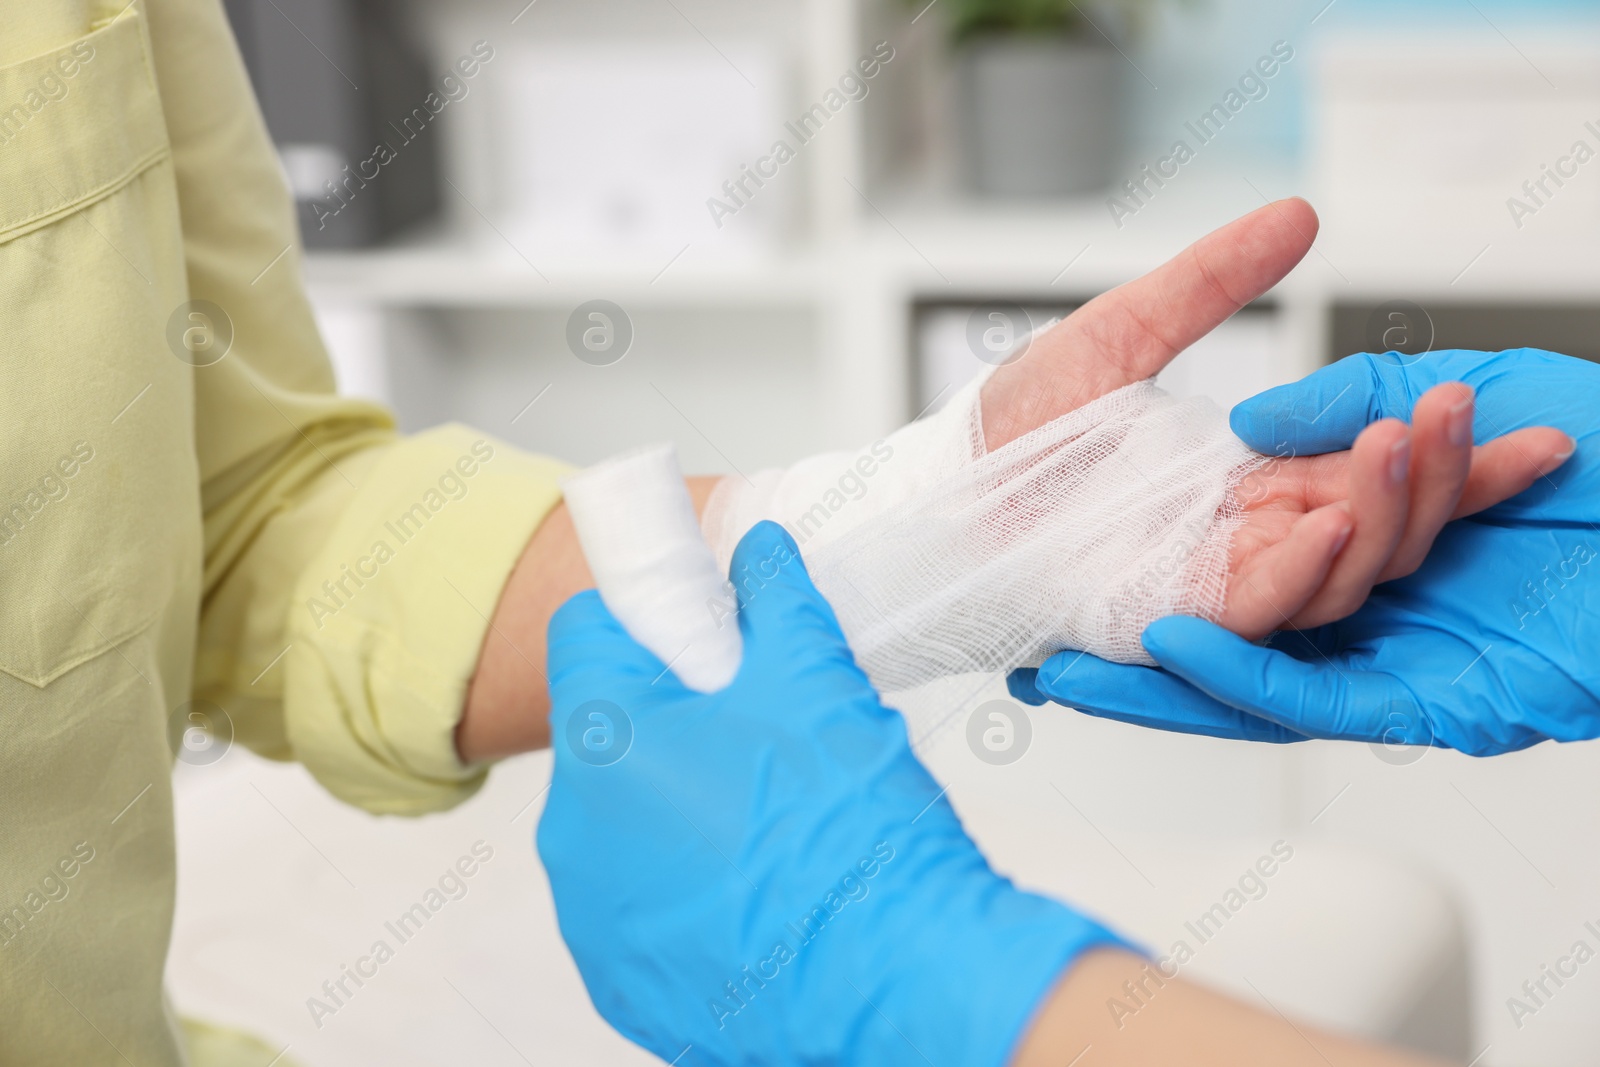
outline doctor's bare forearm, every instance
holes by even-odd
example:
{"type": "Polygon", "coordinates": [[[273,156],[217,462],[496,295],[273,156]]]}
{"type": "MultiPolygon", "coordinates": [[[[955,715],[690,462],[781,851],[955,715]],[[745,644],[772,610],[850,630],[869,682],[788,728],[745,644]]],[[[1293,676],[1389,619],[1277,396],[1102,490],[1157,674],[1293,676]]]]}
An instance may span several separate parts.
{"type": "Polygon", "coordinates": [[[1151,1064],[1181,1064],[1185,1067],[1442,1067],[1441,1061],[1334,1035],[1280,1015],[1272,1007],[1262,1011],[1178,977],[1166,978],[1145,958],[1119,950],[1097,950],[1078,959],[1046,997],[1011,1060],[1011,1067],[1146,1067],[1151,1064]]]}
{"type": "MultiPolygon", "coordinates": [[[[465,763],[487,761],[546,746],[551,742],[548,724],[549,700],[546,675],[546,628],[554,611],[575,593],[594,586],[565,503],[557,506],[534,533],[506,584],[492,618],[456,732],[457,752],[465,763]]],[[[702,511],[718,477],[692,477],[686,480],[697,514],[702,511]]]]}

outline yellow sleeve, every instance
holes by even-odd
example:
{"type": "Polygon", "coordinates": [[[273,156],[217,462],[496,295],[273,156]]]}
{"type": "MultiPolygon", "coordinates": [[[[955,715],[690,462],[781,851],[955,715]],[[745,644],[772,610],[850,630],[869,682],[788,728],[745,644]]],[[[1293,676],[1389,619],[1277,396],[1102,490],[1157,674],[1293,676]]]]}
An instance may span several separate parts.
{"type": "Polygon", "coordinates": [[[299,758],[333,794],[377,813],[421,813],[456,804],[480,785],[486,769],[460,764],[452,736],[498,595],[533,531],[559,498],[557,462],[527,455],[465,427],[447,426],[409,438],[396,433],[390,414],[376,405],[338,396],[300,278],[300,252],[291,203],[221,5],[217,0],[148,0],[153,55],[174,162],[191,299],[215,303],[231,323],[232,345],[220,362],[196,369],[196,446],[202,481],[205,558],[194,692],[227,708],[240,741],[273,758],[299,758]]]}

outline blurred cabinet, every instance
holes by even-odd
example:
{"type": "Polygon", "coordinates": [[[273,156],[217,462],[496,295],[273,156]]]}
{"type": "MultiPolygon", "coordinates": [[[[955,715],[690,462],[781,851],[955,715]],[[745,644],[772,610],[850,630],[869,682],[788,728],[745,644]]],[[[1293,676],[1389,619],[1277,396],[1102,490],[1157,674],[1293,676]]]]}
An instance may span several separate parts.
{"type": "Polygon", "coordinates": [[[307,247],[368,247],[430,216],[439,208],[436,136],[428,136],[435,117],[442,113],[462,80],[454,71],[449,84],[429,80],[419,50],[404,40],[391,0],[226,0],[225,7],[291,192],[307,247]]]}

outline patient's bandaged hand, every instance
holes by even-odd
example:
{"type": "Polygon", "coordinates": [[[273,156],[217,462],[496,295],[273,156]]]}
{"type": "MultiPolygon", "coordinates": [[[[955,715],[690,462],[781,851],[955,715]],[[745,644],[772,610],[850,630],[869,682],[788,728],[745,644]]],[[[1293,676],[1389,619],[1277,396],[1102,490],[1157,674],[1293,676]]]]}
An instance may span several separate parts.
{"type": "Polygon", "coordinates": [[[832,603],[859,662],[882,692],[901,692],[950,675],[1034,666],[1055,651],[1072,648],[1124,663],[1153,663],[1139,641],[1146,624],[1169,613],[1219,618],[1227,589],[1230,542],[1243,517],[1231,490],[1264,460],[1230,433],[1224,414],[1207,399],[1175,399],[1147,380],[1114,391],[995,450],[984,450],[977,381],[939,412],[861,451],[813,457],[785,470],[725,478],[716,488],[702,523],[722,567],[742,534],[762,518],[781,522],[800,545],[816,584],[832,603]]]}

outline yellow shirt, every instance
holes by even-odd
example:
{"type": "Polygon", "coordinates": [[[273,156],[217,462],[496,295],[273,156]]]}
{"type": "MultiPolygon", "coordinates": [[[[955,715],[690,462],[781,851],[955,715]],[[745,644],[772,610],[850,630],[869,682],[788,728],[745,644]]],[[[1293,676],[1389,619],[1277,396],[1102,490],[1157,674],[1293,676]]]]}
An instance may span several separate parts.
{"type": "MultiPolygon", "coordinates": [[[[174,903],[174,832],[169,773],[176,740],[188,726],[208,721],[265,756],[300,760],[337,796],[375,812],[416,814],[453,805],[478,787],[486,770],[459,764],[451,737],[488,622],[506,578],[532,532],[558,498],[556,465],[459,426],[401,438],[384,409],[338,396],[303,290],[291,204],[218,0],[0,0],[0,342],[5,353],[0,412],[0,1064],[178,1065],[187,1054],[163,998],[162,975],[174,903]]],[[[200,1050],[229,1044],[215,1034],[195,1038],[195,1062],[217,1062],[200,1050]]]]}

